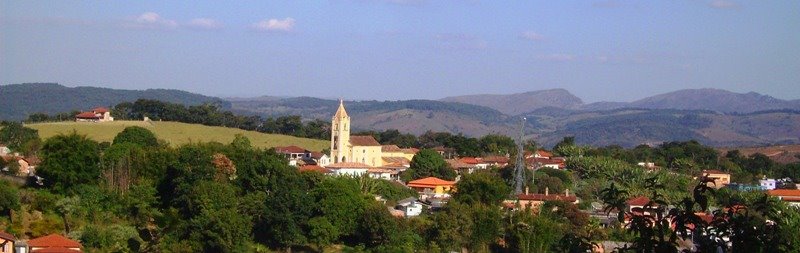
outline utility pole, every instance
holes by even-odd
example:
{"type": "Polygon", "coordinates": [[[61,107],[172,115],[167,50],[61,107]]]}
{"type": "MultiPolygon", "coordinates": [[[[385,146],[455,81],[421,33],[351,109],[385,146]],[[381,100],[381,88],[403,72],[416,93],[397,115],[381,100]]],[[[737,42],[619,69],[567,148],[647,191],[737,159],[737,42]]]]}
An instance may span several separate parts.
{"type": "Polygon", "coordinates": [[[515,171],[515,177],[514,175],[515,183],[515,194],[521,194],[525,185],[525,170],[527,169],[525,165],[524,152],[524,130],[526,118],[523,116],[521,123],[520,129],[520,133],[519,137],[517,141],[518,150],[516,158],[515,171]]]}

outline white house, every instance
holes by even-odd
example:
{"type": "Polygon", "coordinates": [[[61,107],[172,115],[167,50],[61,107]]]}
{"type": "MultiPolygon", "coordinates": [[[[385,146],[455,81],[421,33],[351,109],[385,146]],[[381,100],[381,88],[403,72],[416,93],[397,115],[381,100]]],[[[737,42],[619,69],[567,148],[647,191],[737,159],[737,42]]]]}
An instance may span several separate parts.
{"type": "Polygon", "coordinates": [[[366,171],[368,172],[370,177],[373,178],[378,179],[391,180],[392,178],[392,173],[396,174],[397,173],[393,170],[381,168],[370,168],[366,171]]]}
{"type": "Polygon", "coordinates": [[[315,161],[318,166],[320,166],[324,167],[330,165],[332,160],[330,156],[321,152],[311,152],[310,154],[311,158],[315,161]]]}
{"type": "Polygon", "coordinates": [[[398,201],[396,208],[397,209],[403,211],[405,217],[412,217],[420,215],[422,211],[422,205],[417,199],[413,197],[411,197],[398,201]]]}
{"type": "Polygon", "coordinates": [[[778,182],[774,179],[761,179],[763,180],[759,180],[760,186],[765,190],[774,190],[776,187],[776,183],[778,182]]]}
{"type": "Polygon", "coordinates": [[[351,162],[341,162],[337,163],[331,164],[325,167],[330,170],[331,170],[333,175],[342,176],[342,175],[353,176],[357,177],[367,173],[371,166],[361,163],[351,162]]]}

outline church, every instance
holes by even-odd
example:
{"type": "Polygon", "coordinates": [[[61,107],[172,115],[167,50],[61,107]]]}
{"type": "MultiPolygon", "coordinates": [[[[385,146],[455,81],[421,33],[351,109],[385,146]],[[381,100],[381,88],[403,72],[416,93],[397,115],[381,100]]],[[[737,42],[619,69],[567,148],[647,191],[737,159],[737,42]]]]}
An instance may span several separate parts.
{"type": "Polygon", "coordinates": [[[382,151],[382,147],[373,136],[366,136],[350,135],[350,119],[344,107],[342,99],[335,114],[332,119],[331,130],[331,144],[330,153],[334,163],[352,162],[365,164],[372,167],[379,167],[383,166],[382,151]]]}

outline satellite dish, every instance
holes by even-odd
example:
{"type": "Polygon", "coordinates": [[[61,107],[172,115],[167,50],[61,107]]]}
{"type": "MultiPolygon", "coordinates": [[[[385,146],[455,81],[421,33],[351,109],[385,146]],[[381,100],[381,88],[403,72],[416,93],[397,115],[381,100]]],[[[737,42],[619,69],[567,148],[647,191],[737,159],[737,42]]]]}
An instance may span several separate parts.
{"type": "Polygon", "coordinates": [[[604,206],[602,206],[604,205],[598,202],[592,202],[591,205],[595,210],[602,210],[604,206]]]}

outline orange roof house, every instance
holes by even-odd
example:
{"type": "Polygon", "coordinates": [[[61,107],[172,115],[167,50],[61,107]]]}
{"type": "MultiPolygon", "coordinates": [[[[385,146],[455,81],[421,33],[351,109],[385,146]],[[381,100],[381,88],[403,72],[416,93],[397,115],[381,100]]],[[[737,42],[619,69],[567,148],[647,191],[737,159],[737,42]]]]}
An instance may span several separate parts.
{"type": "Polygon", "coordinates": [[[13,235],[3,231],[0,231],[0,253],[13,253],[14,251],[14,244],[17,238],[13,235]]]}
{"type": "Polygon", "coordinates": [[[783,201],[788,202],[789,205],[793,206],[800,207],[800,190],[798,189],[777,189],[773,190],[770,190],[766,192],[771,196],[777,197],[779,199],[783,201]]]}
{"type": "Polygon", "coordinates": [[[441,179],[434,177],[429,177],[420,179],[407,182],[407,186],[421,193],[427,190],[432,192],[436,194],[442,194],[449,193],[453,188],[455,181],[450,181],[441,179]]]}
{"type": "Polygon", "coordinates": [[[76,241],[72,240],[60,235],[56,234],[52,234],[45,236],[41,237],[30,240],[27,243],[31,253],[44,252],[81,252],[82,245],[76,241]]]}
{"type": "Polygon", "coordinates": [[[110,114],[109,109],[103,107],[99,107],[87,112],[82,112],[76,115],[75,118],[76,121],[100,122],[113,121],[114,119],[110,114]]]}

